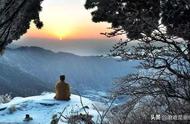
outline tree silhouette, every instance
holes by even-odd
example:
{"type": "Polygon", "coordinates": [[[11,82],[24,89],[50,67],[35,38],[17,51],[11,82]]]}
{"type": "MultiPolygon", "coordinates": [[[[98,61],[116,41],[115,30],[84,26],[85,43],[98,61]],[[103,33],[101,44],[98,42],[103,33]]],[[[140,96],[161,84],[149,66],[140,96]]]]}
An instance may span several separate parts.
{"type": "Polygon", "coordinates": [[[115,31],[111,33],[107,33],[108,36],[114,36],[123,33],[127,34],[128,38],[132,39],[136,39],[143,38],[143,34],[146,34],[146,36],[150,36],[153,31],[156,30],[160,26],[159,21],[167,27],[167,35],[169,35],[173,36],[173,35],[181,37],[188,40],[190,39],[190,32],[189,34],[190,28],[189,24],[190,22],[190,9],[189,11],[190,5],[189,7],[190,1],[188,0],[87,0],[85,6],[86,9],[98,8],[91,13],[93,18],[91,19],[95,22],[108,22],[112,24],[112,27],[115,31]]]}
{"type": "Polygon", "coordinates": [[[112,24],[113,31],[104,33],[103,34],[109,37],[118,36],[116,35],[126,34],[126,40],[118,42],[111,51],[111,56],[121,56],[123,60],[136,60],[140,63],[137,72],[130,74],[118,81],[119,85],[116,91],[117,95],[126,95],[136,101],[138,98],[138,102],[133,102],[136,104],[143,100],[147,99],[152,102],[147,106],[162,106],[155,110],[161,111],[164,107],[164,112],[174,113],[178,113],[190,112],[189,106],[186,105],[190,103],[190,31],[190,0],[87,0],[85,5],[86,9],[93,9],[92,13],[92,20],[95,22],[107,22],[112,24]],[[180,108],[182,105],[183,109],[180,108]]]}
{"type": "Polygon", "coordinates": [[[34,22],[37,28],[41,28],[43,25],[39,18],[39,11],[41,11],[41,7],[40,5],[43,0],[0,0],[0,51],[2,50],[10,43],[14,40],[16,40],[20,38],[20,36],[24,34],[29,28],[31,20],[34,20],[34,22]]]}

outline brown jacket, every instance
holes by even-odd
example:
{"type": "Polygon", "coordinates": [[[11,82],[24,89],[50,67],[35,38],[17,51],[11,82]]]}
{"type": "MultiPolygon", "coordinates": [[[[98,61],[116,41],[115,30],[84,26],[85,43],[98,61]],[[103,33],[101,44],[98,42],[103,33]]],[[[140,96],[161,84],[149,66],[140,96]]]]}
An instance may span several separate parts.
{"type": "Polygon", "coordinates": [[[68,83],[62,81],[58,81],[57,85],[56,83],[56,89],[55,87],[56,93],[55,99],[60,100],[70,100],[70,87],[68,83]]]}

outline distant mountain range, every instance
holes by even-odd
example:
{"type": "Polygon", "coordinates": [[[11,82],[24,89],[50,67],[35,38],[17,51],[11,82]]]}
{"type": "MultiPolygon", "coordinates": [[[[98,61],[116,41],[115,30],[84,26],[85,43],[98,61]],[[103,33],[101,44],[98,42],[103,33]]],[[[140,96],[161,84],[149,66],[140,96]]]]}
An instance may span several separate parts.
{"type": "Polygon", "coordinates": [[[45,83],[40,80],[37,78],[29,74],[22,71],[18,68],[4,64],[1,63],[0,66],[0,94],[10,93],[10,95],[15,96],[15,95],[20,96],[24,96],[35,95],[39,94],[44,91],[46,91],[50,88],[46,87],[45,83]]]}
{"type": "Polygon", "coordinates": [[[33,95],[39,94],[40,92],[47,91],[54,91],[55,82],[59,79],[59,75],[64,74],[66,75],[66,79],[71,85],[73,92],[78,92],[82,93],[86,90],[91,90],[91,89],[100,91],[109,90],[112,86],[114,79],[125,75],[135,70],[133,67],[138,64],[135,62],[120,62],[112,58],[93,56],[83,57],[85,56],[78,56],[73,54],[60,52],[61,53],[54,53],[54,52],[37,47],[22,47],[14,49],[8,48],[0,59],[0,94],[8,93],[10,92],[14,95],[24,96],[33,95]]]}

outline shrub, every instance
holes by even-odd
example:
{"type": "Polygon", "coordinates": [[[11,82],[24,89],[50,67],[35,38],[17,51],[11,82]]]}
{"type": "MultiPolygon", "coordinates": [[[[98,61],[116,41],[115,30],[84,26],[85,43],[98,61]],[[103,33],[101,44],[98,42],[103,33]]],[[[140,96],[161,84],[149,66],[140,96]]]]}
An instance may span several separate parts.
{"type": "Polygon", "coordinates": [[[10,102],[12,98],[10,94],[6,94],[4,95],[0,95],[0,105],[2,103],[6,103],[10,102]]]}

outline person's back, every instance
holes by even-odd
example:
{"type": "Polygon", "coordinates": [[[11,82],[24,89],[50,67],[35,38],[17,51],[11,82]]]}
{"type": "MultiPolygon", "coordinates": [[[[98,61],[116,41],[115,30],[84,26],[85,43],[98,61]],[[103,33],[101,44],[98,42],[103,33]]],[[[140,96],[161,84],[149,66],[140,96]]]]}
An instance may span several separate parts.
{"type": "Polygon", "coordinates": [[[56,94],[55,99],[60,100],[70,100],[70,88],[69,83],[68,85],[65,81],[65,77],[63,74],[61,77],[60,75],[60,80],[56,85],[56,94]]]}

